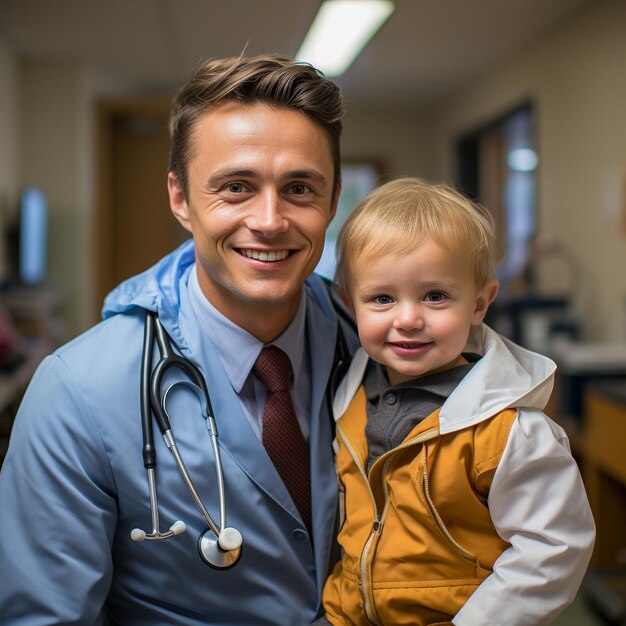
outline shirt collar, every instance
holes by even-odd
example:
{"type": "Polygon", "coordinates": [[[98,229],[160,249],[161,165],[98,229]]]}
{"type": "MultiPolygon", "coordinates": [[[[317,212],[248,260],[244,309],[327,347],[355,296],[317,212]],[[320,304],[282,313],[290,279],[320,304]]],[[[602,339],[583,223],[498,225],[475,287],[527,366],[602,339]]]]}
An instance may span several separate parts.
{"type": "MultiPolygon", "coordinates": [[[[201,325],[205,329],[229,380],[236,393],[240,393],[258,356],[265,345],[250,333],[237,325],[222,314],[210,303],[202,291],[198,279],[195,265],[189,277],[189,291],[192,308],[201,325]]],[[[294,319],[281,335],[271,343],[285,352],[290,360],[296,384],[302,370],[304,355],[304,349],[306,300],[303,296],[294,319]]]]}
{"type": "Polygon", "coordinates": [[[410,380],[395,386],[390,384],[385,373],[383,366],[370,359],[364,377],[364,386],[367,400],[376,403],[379,397],[390,390],[399,391],[407,389],[435,394],[444,397],[448,397],[475,364],[475,360],[468,358],[469,363],[457,366],[410,380]]]}

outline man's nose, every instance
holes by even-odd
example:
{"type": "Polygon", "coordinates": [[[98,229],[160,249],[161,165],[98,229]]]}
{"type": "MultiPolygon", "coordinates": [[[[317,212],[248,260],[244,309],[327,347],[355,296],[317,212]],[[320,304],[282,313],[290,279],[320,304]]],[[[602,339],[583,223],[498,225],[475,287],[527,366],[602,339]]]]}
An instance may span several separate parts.
{"type": "Polygon", "coordinates": [[[271,235],[277,233],[286,231],[288,228],[288,221],[286,218],[283,203],[279,193],[273,189],[269,189],[258,195],[257,201],[253,207],[248,222],[248,226],[251,230],[255,230],[261,232],[266,235],[271,235]]]}

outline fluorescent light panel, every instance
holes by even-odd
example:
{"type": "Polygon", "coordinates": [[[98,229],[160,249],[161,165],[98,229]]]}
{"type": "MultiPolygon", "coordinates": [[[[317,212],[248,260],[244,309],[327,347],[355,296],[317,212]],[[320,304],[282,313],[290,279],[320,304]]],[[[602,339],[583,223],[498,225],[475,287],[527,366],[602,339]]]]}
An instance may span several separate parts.
{"type": "Polygon", "coordinates": [[[369,41],[395,9],[392,0],[324,0],[296,55],[297,60],[308,62],[328,76],[339,76],[347,70],[369,41]]]}

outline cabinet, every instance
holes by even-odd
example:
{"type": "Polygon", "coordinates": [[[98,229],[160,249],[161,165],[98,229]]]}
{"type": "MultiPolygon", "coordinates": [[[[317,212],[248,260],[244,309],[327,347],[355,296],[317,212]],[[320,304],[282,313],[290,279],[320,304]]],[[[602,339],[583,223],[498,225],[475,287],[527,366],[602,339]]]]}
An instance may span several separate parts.
{"type": "Polygon", "coordinates": [[[593,556],[583,587],[583,594],[609,624],[626,624],[626,379],[618,380],[597,380],[585,386],[581,422],[563,421],[572,443],[572,449],[579,461],[589,500],[593,513],[597,530],[593,556]]]}
{"type": "Polygon", "coordinates": [[[584,413],[582,428],[582,471],[590,502],[597,525],[597,538],[594,553],[594,565],[601,566],[626,565],[626,382],[609,381],[595,383],[589,387],[585,394],[584,413]]]}

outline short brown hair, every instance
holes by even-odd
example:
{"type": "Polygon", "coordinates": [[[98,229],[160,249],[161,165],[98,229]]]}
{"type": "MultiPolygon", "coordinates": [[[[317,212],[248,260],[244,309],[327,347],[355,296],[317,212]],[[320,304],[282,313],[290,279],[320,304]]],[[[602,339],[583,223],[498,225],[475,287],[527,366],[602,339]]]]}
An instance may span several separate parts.
{"type": "Polygon", "coordinates": [[[493,220],[487,211],[450,187],[442,184],[430,184],[417,178],[401,178],[380,186],[368,195],[355,209],[347,219],[338,237],[336,283],[349,294],[350,272],[351,264],[366,253],[370,259],[391,253],[407,254],[429,237],[443,248],[460,255],[471,264],[477,287],[483,287],[494,275],[494,233],[493,220]]]}
{"type": "Polygon", "coordinates": [[[187,197],[187,167],[193,151],[191,136],[198,119],[212,106],[228,101],[250,104],[262,103],[281,108],[295,109],[314,121],[324,130],[328,138],[334,166],[335,186],[340,182],[340,137],[342,128],[343,104],[339,88],[312,66],[275,55],[264,55],[249,57],[242,56],[210,60],[200,66],[191,79],[178,93],[171,112],[169,124],[170,138],[169,171],[174,173],[183,192],[187,197]]]}

